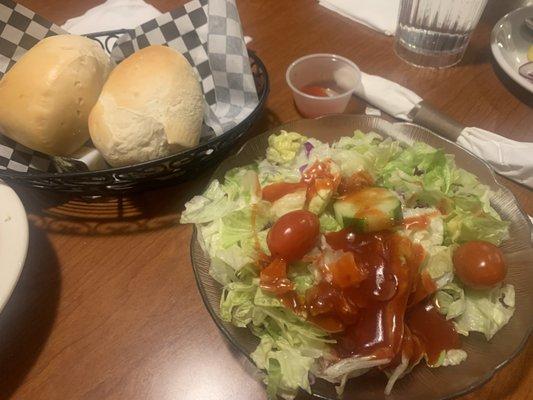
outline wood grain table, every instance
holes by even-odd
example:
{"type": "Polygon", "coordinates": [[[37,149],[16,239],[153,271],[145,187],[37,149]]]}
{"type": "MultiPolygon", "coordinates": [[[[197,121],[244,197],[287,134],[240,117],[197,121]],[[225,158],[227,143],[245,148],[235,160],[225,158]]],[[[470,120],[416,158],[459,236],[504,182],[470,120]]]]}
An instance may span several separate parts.
{"type": "MultiPolygon", "coordinates": [[[[251,368],[224,340],[204,308],[194,282],[189,255],[191,227],[178,225],[178,215],[185,201],[204,187],[211,171],[205,171],[186,184],[127,197],[87,202],[45,192],[16,187],[28,211],[30,223],[30,248],[24,271],[11,299],[0,317],[0,399],[37,400],[169,399],[186,400],[262,400],[266,397],[251,368]]],[[[253,37],[251,46],[266,63],[271,79],[271,92],[264,115],[254,126],[248,137],[287,121],[298,118],[283,74],[290,62],[306,53],[333,52],[350,58],[365,71],[391,79],[414,90],[443,111],[467,125],[478,126],[515,139],[533,141],[533,97],[507,79],[495,64],[489,50],[490,30],[499,18],[521,2],[490,0],[462,63],[453,68],[442,70],[416,69],[399,60],[393,52],[392,40],[320,7],[316,1],[239,0],[238,4],[245,33],[253,37]]],[[[525,350],[483,387],[461,399],[466,400],[521,400],[533,398],[532,341],[525,350]]],[[[25,5],[58,24],[102,2],[97,0],[19,0],[25,5]]],[[[532,191],[503,179],[503,183],[513,191],[526,211],[533,215],[532,191]]],[[[180,1],[158,0],[152,3],[163,12],[178,6],[180,1]]],[[[362,104],[352,103],[350,112],[361,112],[362,104]]]]}

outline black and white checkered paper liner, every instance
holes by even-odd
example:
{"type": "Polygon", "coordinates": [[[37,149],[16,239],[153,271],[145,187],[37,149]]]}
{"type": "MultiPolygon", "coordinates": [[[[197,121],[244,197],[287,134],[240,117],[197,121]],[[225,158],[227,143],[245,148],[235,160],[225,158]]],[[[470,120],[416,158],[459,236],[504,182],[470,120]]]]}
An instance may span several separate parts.
{"type": "MultiPolygon", "coordinates": [[[[111,53],[111,57],[115,62],[119,62],[136,51],[149,45],[160,44],[174,48],[183,54],[195,69],[200,80],[205,100],[205,122],[216,135],[221,135],[245,119],[259,103],[242,31],[235,0],[192,0],[184,5],[145,23],[134,29],[132,33],[123,35],[118,39],[111,53]]],[[[66,32],[28,9],[10,0],[0,0],[0,78],[16,63],[24,53],[45,37],[66,32]]],[[[54,169],[49,156],[30,150],[0,134],[0,169],[8,169],[21,172],[42,171],[49,171],[54,169]]]]}
{"type": "Polygon", "coordinates": [[[218,135],[233,127],[249,115],[258,103],[257,93],[242,32],[238,11],[234,0],[193,0],[181,7],[143,24],[134,30],[131,38],[125,35],[118,40],[111,54],[112,57],[117,63],[141,48],[156,44],[168,45],[181,52],[195,68],[200,79],[207,105],[206,122],[218,135]]]}

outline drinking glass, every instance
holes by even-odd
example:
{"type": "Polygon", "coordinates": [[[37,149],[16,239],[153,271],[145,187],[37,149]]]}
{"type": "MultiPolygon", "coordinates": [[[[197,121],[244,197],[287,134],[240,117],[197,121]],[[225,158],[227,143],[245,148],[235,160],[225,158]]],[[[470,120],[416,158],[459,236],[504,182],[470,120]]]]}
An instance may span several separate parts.
{"type": "Polygon", "coordinates": [[[472,31],[474,31],[488,0],[400,0],[399,19],[395,39],[395,50],[398,56],[414,66],[442,68],[451,66],[460,62],[468,45],[472,31]]]}

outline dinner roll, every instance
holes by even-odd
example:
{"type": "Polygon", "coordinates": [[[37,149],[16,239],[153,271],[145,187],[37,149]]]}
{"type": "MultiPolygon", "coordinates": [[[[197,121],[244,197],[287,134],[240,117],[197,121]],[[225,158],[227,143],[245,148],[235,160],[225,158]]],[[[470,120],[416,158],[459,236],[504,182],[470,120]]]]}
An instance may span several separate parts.
{"type": "Polygon", "coordinates": [[[199,82],[193,69],[185,58],[177,51],[168,47],[157,45],[141,49],[120,63],[113,71],[104,86],[100,96],[89,117],[90,134],[94,144],[111,166],[125,166],[165,156],[184,148],[189,148],[198,144],[203,118],[203,96],[199,82]]]}
{"type": "Polygon", "coordinates": [[[80,148],[89,138],[88,116],[98,97],[112,66],[111,60],[96,41],[84,37],[72,35],[59,35],[46,38],[38,43],[24,55],[7,73],[0,82],[0,132],[21,144],[33,149],[50,155],[65,156],[80,148]]]}

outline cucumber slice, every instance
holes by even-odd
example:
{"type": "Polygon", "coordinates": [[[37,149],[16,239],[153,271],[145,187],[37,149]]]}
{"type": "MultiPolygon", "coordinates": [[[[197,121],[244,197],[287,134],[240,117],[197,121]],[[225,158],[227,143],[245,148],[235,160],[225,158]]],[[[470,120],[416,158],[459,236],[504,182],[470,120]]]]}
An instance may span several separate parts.
{"type": "Polygon", "coordinates": [[[401,203],[398,197],[394,193],[387,189],[378,187],[368,187],[351,194],[338,199],[333,205],[336,218],[344,227],[353,227],[356,231],[363,232],[370,232],[388,229],[392,228],[402,221],[402,214],[401,203]]]}

